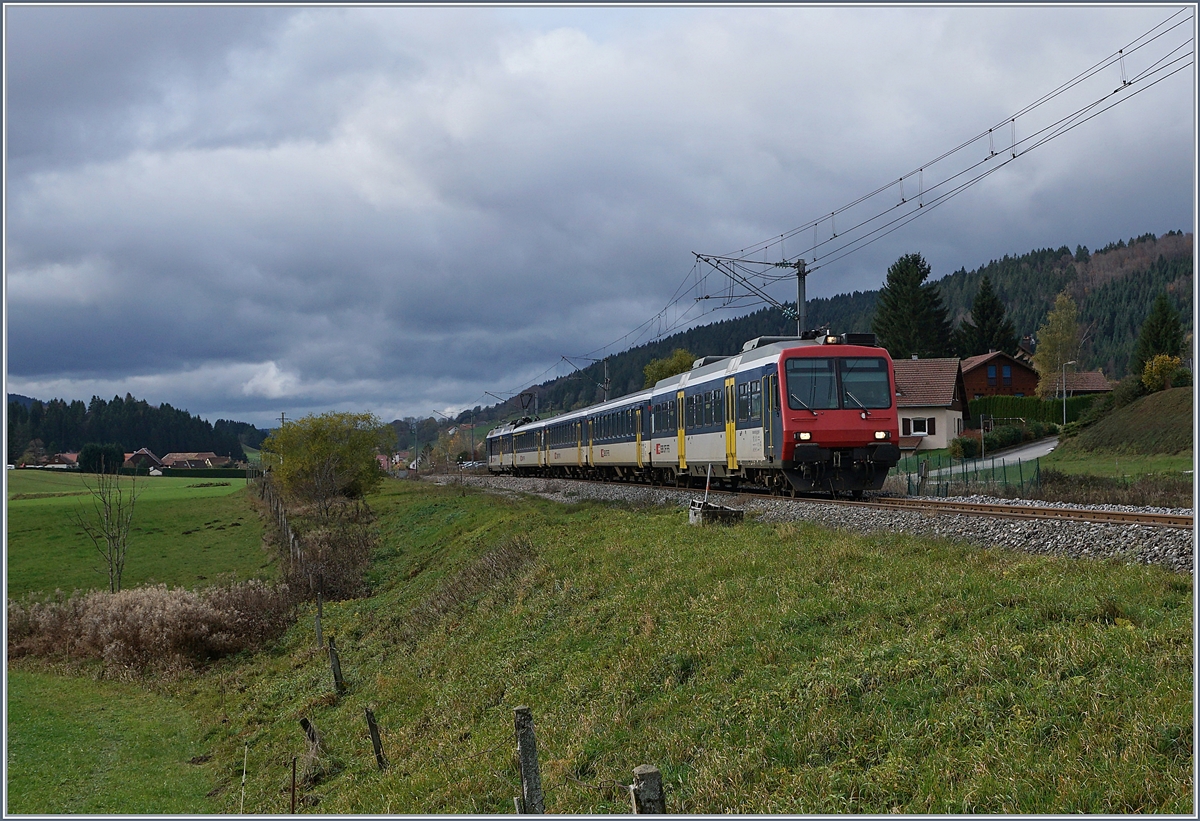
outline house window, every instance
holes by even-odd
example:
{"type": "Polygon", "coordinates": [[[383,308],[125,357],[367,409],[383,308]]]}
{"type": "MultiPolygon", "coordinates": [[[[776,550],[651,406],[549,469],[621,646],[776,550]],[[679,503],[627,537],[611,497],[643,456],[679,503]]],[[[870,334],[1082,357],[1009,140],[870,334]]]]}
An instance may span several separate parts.
{"type": "Polygon", "coordinates": [[[1004,365],[1002,368],[1002,380],[1004,386],[1012,386],[1012,380],[1011,365],[1004,365]]]}
{"type": "Polygon", "coordinates": [[[988,386],[996,386],[997,382],[997,370],[995,365],[987,365],[987,382],[988,386]]]}
{"type": "Polygon", "coordinates": [[[963,432],[963,428],[964,424],[962,418],[956,418],[955,423],[955,430],[956,436],[961,436],[963,432]]]}
{"type": "Polygon", "coordinates": [[[912,435],[925,435],[927,432],[927,420],[923,418],[914,418],[912,421],[912,435]]]}

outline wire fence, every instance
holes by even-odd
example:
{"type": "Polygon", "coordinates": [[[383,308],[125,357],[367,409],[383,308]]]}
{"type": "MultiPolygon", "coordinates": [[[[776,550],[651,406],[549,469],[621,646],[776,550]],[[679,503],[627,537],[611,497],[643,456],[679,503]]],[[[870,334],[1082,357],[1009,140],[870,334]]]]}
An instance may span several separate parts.
{"type": "Polygon", "coordinates": [[[1024,498],[1041,491],[1041,458],[1029,460],[1000,458],[982,459],[955,459],[949,456],[936,455],[916,461],[915,469],[903,473],[906,493],[915,496],[995,495],[1024,498]]]}

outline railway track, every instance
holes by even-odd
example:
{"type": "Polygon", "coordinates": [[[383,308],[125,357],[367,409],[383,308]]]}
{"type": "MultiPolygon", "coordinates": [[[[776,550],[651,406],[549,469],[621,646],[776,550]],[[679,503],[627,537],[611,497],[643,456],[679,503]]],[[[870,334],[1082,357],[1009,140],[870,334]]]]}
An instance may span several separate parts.
{"type": "MultiPolygon", "coordinates": [[[[965,502],[926,497],[877,497],[861,500],[835,499],[817,496],[798,496],[793,501],[922,513],[931,516],[947,514],[986,516],[999,518],[1071,521],[1107,524],[1131,524],[1149,527],[1160,527],[1191,530],[1194,526],[1193,515],[1124,511],[1100,510],[1087,508],[965,502]]],[[[739,498],[786,498],[755,492],[748,488],[741,488],[736,492],[712,489],[709,498],[735,502],[739,498]]],[[[622,485],[627,484],[578,479],[553,479],[548,481],[622,485]]],[[[698,489],[678,488],[682,492],[696,494],[698,489]]]]}
{"type": "Polygon", "coordinates": [[[836,500],[838,504],[875,508],[921,512],[929,515],[950,514],[979,515],[1004,518],[1074,521],[1113,524],[1132,524],[1154,527],[1165,527],[1189,530],[1193,528],[1194,517],[1189,515],[1042,506],[959,502],[928,498],[894,497],[860,501],[836,500]]]}

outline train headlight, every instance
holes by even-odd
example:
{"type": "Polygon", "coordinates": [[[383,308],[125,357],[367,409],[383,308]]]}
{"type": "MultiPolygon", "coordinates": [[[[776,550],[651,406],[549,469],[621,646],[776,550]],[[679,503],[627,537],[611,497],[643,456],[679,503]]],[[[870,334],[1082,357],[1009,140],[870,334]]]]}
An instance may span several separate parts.
{"type": "Polygon", "coordinates": [[[802,441],[806,441],[811,440],[812,436],[811,432],[803,431],[805,432],[798,432],[796,435],[796,439],[802,441]]]}
{"type": "Polygon", "coordinates": [[[890,431],[877,431],[873,433],[876,440],[885,440],[890,438],[890,431]]]}

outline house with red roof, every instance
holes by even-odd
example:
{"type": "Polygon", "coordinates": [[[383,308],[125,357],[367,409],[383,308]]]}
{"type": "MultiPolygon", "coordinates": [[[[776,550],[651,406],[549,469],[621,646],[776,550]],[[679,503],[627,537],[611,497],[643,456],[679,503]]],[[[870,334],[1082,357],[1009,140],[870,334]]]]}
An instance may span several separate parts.
{"type": "Polygon", "coordinates": [[[900,450],[928,450],[948,447],[950,440],[962,434],[968,411],[967,398],[960,361],[956,358],[898,359],[894,361],[897,396],[896,400],[900,431],[900,450]]]}

